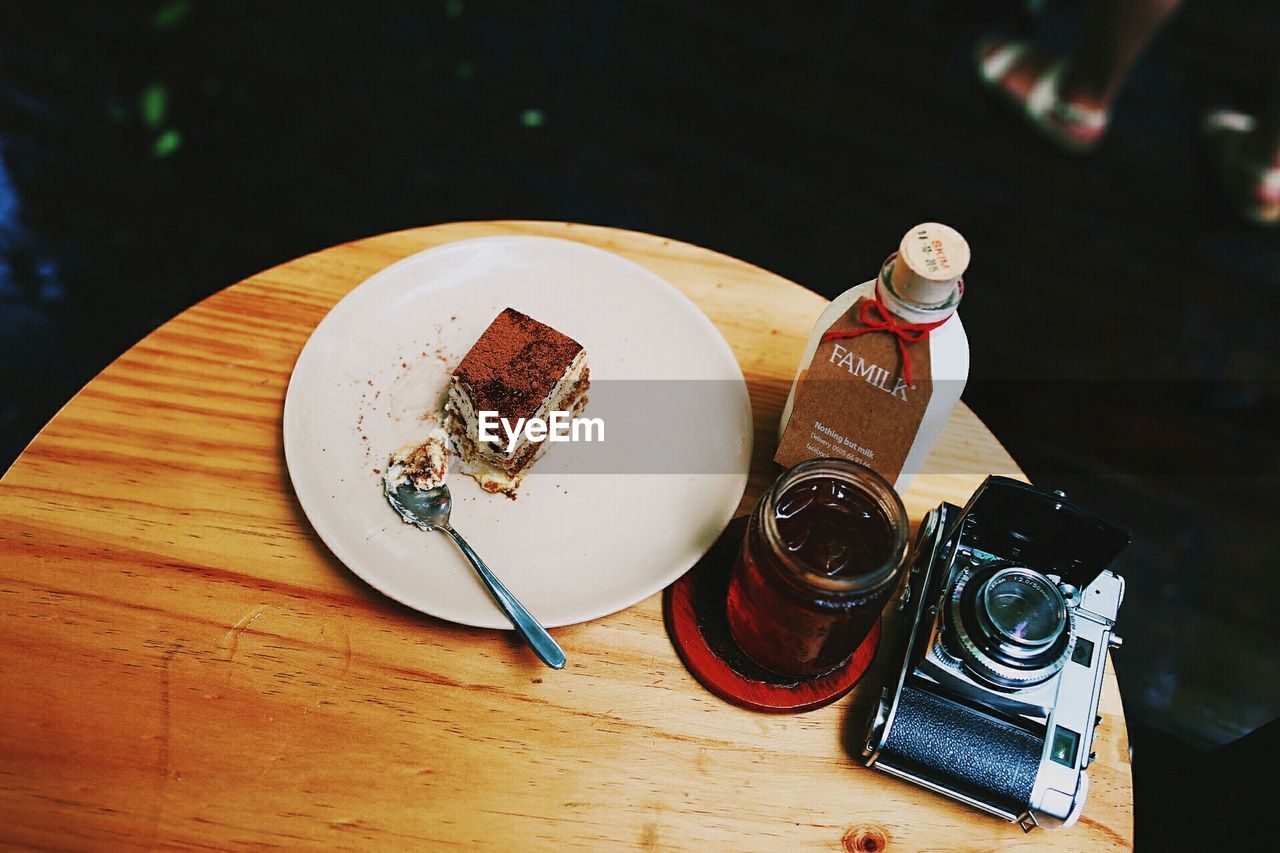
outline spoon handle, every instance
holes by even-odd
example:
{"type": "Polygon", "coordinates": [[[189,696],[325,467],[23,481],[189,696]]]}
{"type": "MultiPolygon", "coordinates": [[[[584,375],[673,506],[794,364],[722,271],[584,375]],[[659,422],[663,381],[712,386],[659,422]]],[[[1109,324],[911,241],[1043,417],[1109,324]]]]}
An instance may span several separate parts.
{"type": "Polygon", "coordinates": [[[547,631],[503,585],[459,533],[449,526],[441,528],[450,535],[471,563],[495,601],[541,660],[547,665],[555,669],[563,669],[567,660],[562,649],[547,631]]]}

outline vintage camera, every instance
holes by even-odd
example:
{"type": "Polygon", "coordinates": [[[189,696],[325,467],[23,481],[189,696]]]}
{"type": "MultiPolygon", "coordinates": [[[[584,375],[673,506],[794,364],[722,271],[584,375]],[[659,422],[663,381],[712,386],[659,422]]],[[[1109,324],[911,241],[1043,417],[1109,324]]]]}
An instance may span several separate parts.
{"type": "Polygon", "coordinates": [[[1070,826],[1079,817],[1088,793],[1087,775],[1108,648],[1121,642],[1111,631],[1124,593],[1124,580],[1105,568],[1129,542],[1128,534],[1069,503],[1062,492],[1046,493],[1018,481],[992,475],[962,510],[944,502],[923,520],[899,604],[905,620],[890,679],[867,726],[864,755],[867,764],[1031,829],[1036,826],[1070,826]]]}

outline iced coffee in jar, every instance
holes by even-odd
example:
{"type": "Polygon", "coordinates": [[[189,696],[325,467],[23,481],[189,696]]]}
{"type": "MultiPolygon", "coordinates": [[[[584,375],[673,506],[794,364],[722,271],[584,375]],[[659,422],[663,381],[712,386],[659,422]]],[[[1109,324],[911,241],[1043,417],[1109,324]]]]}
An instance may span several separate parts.
{"type": "Polygon", "coordinates": [[[812,459],[787,470],[763,496],[750,517],[744,542],[730,581],[726,614],[733,638],[744,653],[763,668],[782,675],[804,677],[824,673],[847,660],[867,636],[897,582],[908,549],[908,520],[901,500],[886,479],[860,464],[838,459],[812,459]]]}

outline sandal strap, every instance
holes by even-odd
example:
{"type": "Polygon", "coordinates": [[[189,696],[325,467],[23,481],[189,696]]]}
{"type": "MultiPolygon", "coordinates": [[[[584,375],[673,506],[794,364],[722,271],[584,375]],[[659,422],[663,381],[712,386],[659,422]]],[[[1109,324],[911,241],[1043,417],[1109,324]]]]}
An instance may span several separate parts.
{"type": "Polygon", "coordinates": [[[1242,137],[1255,131],[1258,124],[1254,116],[1234,110],[1219,109],[1209,112],[1205,117],[1205,128],[1208,133],[1220,135],[1224,144],[1218,146],[1218,155],[1224,165],[1248,177],[1259,192],[1269,197],[1280,196],[1280,167],[1270,162],[1262,161],[1242,151],[1239,142],[1242,137]]]}
{"type": "Polygon", "coordinates": [[[979,72],[984,82],[990,85],[994,85],[1004,78],[1016,65],[1029,50],[1029,44],[1021,41],[1011,40],[1002,44],[981,62],[979,66],[979,72]]]}
{"type": "Polygon", "coordinates": [[[1257,123],[1254,116],[1235,110],[1223,108],[1210,110],[1204,117],[1204,130],[1211,132],[1223,131],[1241,133],[1250,133],[1254,131],[1257,123]]]}
{"type": "Polygon", "coordinates": [[[1065,100],[1060,96],[1060,82],[1066,68],[1067,60],[1061,59],[1049,66],[1033,85],[1026,98],[1027,111],[1037,120],[1052,117],[1060,123],[1088,132],[1100,132],[1106,129],[1109,118],[1107,110],[1080,106],[1065,100]]]}

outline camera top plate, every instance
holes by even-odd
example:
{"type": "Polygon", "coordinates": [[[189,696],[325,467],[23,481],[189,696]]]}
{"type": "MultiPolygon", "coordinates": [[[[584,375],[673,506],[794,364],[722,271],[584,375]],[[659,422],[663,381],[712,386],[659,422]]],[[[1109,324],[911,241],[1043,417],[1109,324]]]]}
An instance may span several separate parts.
{"type": "Polygon", "coordinates": [[[964,509],[961,539],[964,545],[1060,578],[1075,587],[1084,588],[1129,544],[1130,534],[1073,504],[1061,492],[1045,493],[1017,480],[991,475],[972,497],[964,509]]]}

